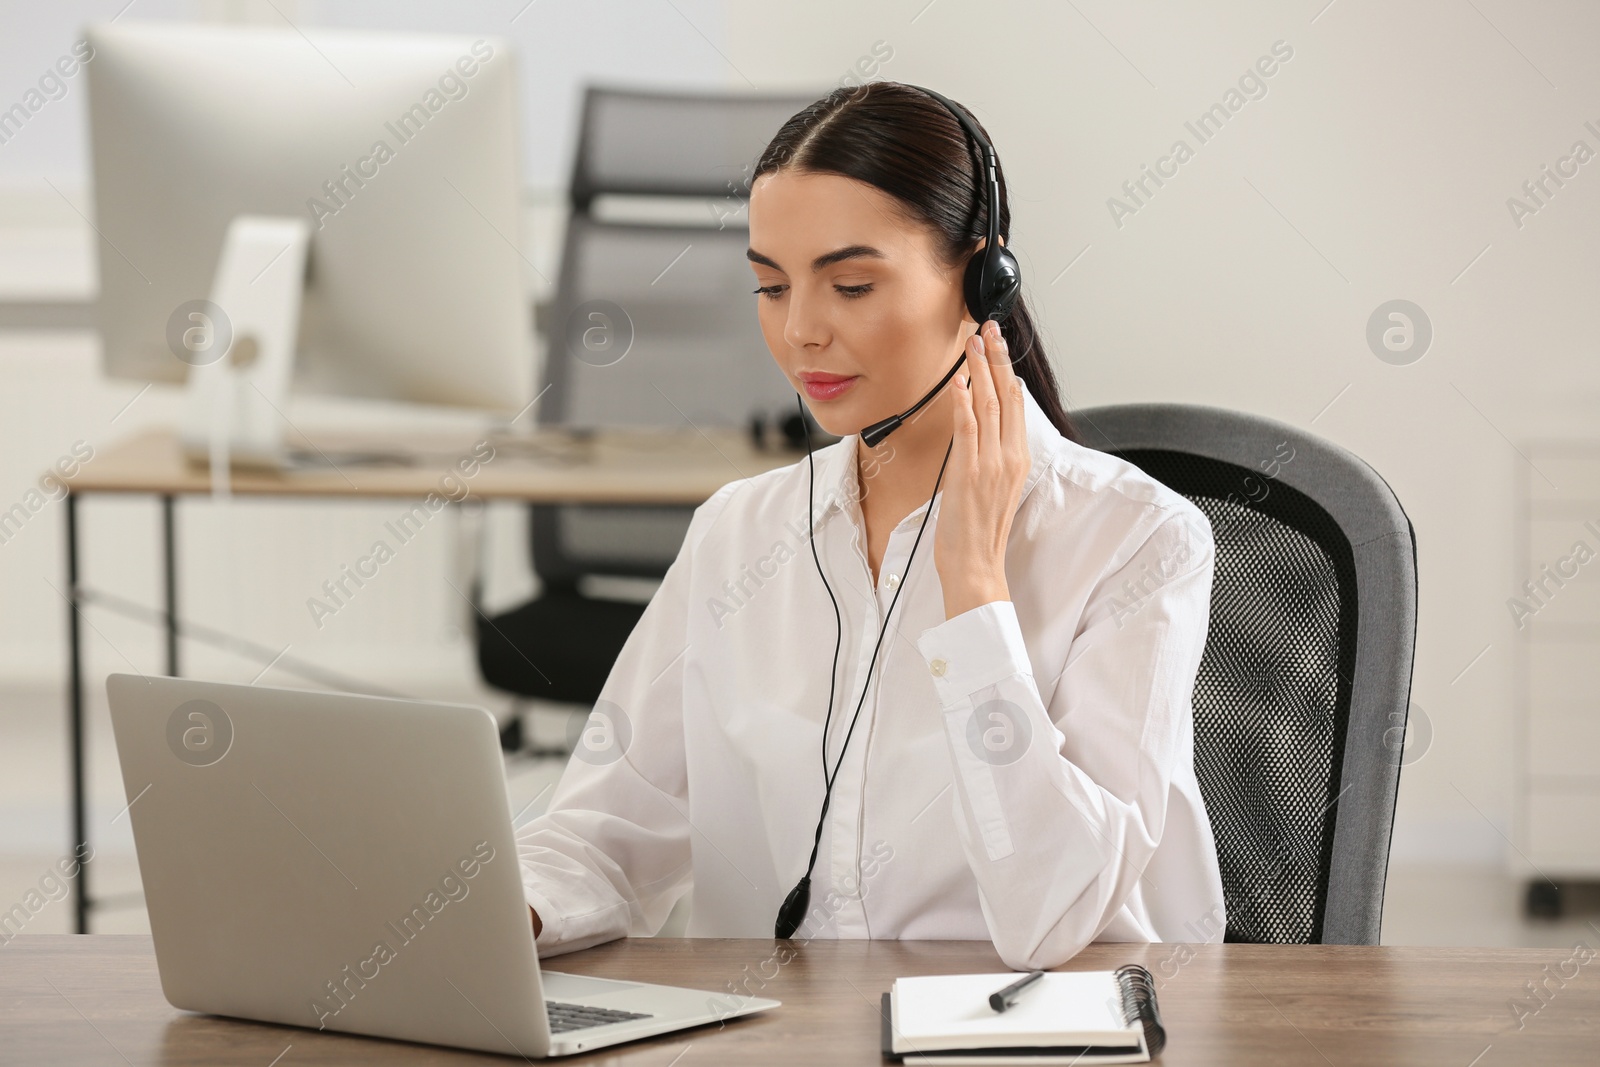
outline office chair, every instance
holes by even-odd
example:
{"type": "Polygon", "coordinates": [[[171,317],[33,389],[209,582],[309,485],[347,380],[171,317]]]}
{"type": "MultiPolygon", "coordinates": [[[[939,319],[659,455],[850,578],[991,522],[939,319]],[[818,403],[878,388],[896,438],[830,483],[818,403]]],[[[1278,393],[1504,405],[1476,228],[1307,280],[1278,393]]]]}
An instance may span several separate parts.
{"type": "Polygon", "coordinates": [[[1417,611],[1416,547],[1412,525],[1391,489],[1369,465],[1340,447],[1285,423],[1218,408],[1170,404],[1133,404],[1089,408],[1072,413],[1089,446],[1122,457],[1195,503],[1211,522],[1217,553],[1208,634],[1193,693],[1196,771],[1214,832],[1227,908],[1226,940],[1232,942],[1377,944],[1412,673],[1417,611]]]}
{"type": "MultiPolygon", "coordinates": [[[[750,293],[754,285],[745,257],[749,176],[760,153],[784,121],[825,93],[783,96],[649,91],[590,86],[584,95],[560,273],[548,315],[541,316],[546,389],[534,413],[541,424],[579,428],[747,426],[753,415],[792,412],[795,395],[765,348],[750,293]]],[[[480,670],[487,684],[518,696],[578,705],[587,714],[645,605],[589,595],[586,576],[662,577],[684,541],[693,507],[533,505],[530,512],[530,550],[542,591],[535,600],[488,620],[479,616],[476,635],[480,670]]],[[[508,749],[521,748],[519,715],[501,738],[508,749]]]]}

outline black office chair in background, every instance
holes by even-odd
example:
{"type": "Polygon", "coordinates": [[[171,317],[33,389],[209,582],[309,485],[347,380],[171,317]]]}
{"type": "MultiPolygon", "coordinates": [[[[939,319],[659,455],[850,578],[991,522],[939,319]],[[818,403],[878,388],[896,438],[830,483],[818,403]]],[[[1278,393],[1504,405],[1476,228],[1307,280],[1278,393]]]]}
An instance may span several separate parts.
{"type": "Polygon", "coordinates": [[[1132,404],[1081,409],[1072,415],[1090,446],[1122,457],[1197,504],[1212,525],[1217,550],[1208,635],[1193,694],[1196,770],[1216,839],[1227,911],[1227,942],[1377,944],[1412,674],[1417,613],[1416,536],[1394,493],[1370,466],[1345,449],[1284,423],[1214,407],[1168,404],[1132,404]]]}
{"type": "MultiPolygon", "coordinates": [[[[545,356],[536,422],[578,428],[747,426],[753,415],[777,416],[794,410],[794,393],[768,353],[755,316],[753,281],[746,259],[748,178],[762,149],[788,118],[824,94],[752,95],[589,87],[584,96],[559,278],[549,311],[538,318],[545,356]]],[[[478,616],[476,638],[480,670],[487,684],[520,697],[569,704],[575,714],[587,714],[645,605],[594,594],[592,577],[660,578],[678,553],[694,509],[688,506],[531,506],[531,563],[542,587],[535,600],[492,618],[478,616]]],[[[501,736],[508,750],[523,747],[519,713],[501,736]]]]}

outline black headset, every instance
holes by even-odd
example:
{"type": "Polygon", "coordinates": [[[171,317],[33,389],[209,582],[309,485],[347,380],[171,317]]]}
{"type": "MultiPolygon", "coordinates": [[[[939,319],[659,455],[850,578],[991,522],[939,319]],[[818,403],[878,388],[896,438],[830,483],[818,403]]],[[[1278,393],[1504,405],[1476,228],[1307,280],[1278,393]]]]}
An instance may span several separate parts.
{"type": "MultiPolygon", "coordinates": [[[[966,307],[980,326],[989,319],[1004,320],[1020,295],[1020,267],[1011,250],[998,244],[1000,193],[995,150],[973,120],[948,98],[924,87],[907,85],[934,98],[953,114],[980,152],[988,187],[987,237],[983,251],[973,256],[966,268],[963,285],[966,307]]],[[[838,606],[822,568],[815,544],[814,525],[814,492],[815,472],[803,402],[797,392],[806,439],[810,479],[807,508],[813,524],[808,527],[814,562],[833,603],[836,620],[836,638],[827,715],[823,732],[823,762],[825,793],[806,872],[786,897],[775,920],[774,937],[790,938],[802,923],[809,904],[810,877],[816,861],[832,787],[870,686],[870,678],[894,607],[907,582],[903,579],[897,587],[879,634],[862,693],[831,774],[827,768],[826,741],[832,713],[842,627],[838,606]]],[[[965,360],[965,350],[936,386],[908,410],[865,427],[859,436],[867,446],[874,447],[936,396],[965,360]]],[[[933,508],[931,497],[905,568],[907,574],[933,508]]],[[[949,445],[932,495],[936,496],[950,452],[949,445]]]]}
{"type": "MultiPolygon", "coordinates": [[[[963,291],[966,307],[981,328],[988,319],[1003,321],[1009,314],[1020,294],[1021,280],[1020,266],[1011,249],[999,245],[1000,188],[995,150],[974,121],[952,101],[937,92],[918,86],[907,86],[919,90],[934,98],[952,113],[965,130],[980,153],[980,186],[987,176],[988,199],[987,233],[984,249],[968,261],[963,280],[963,291]]],[[[875,447],[905,420],[931,401],[948,382],[965,358],[964,350],[953,367],[928,394],[906,411],[872,424],[861,431],[862,441],[869,447],[875,447]]]]}

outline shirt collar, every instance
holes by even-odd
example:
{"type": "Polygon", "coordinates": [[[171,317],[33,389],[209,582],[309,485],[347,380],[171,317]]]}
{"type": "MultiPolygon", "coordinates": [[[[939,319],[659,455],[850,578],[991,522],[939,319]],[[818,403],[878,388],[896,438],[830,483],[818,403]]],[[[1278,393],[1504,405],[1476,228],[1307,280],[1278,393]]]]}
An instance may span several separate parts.
{"type": "MultiPolygon", "coordinates": [[[[810,529],[817,530],[834,511],[856,512],[858,473],[856,460],[859,434],[852,434],[814,453],[816,481],[813,505],[816,512],[810,529]]],[[[1052,461],[1054,453],[1063,437],[1031,393],[1026,383],[1019,378],[1023,388],[1026,431],[1030,456],[1030,469],[1019,499],[1019,505],[1052,461]]],[[[809,487],[809,470],[805,476],[809,487]]]]}

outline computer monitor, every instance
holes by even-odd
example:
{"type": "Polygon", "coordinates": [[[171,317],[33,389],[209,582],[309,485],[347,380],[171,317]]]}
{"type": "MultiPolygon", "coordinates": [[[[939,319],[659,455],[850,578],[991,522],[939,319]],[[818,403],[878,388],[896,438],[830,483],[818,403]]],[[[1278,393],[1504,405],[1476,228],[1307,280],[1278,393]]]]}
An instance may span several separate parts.
{"type": "MultiPolygon", "coordinates": [[[[300,391],[514,411],[527,402],[532,376],[530,304],[520,243],[514,55],[505,39],[329,30],[261,29],[158,23],[89,26],[89,106],[105,371],[114,376],[168,382],[195,379],[232,370],[237,380],[211,384],[234,395],[234,444],[272,446],[286,416],[277,410],[291,385],[300,391]]],[[[225,392],[198,398],[218,406],[225,392]]]]}

